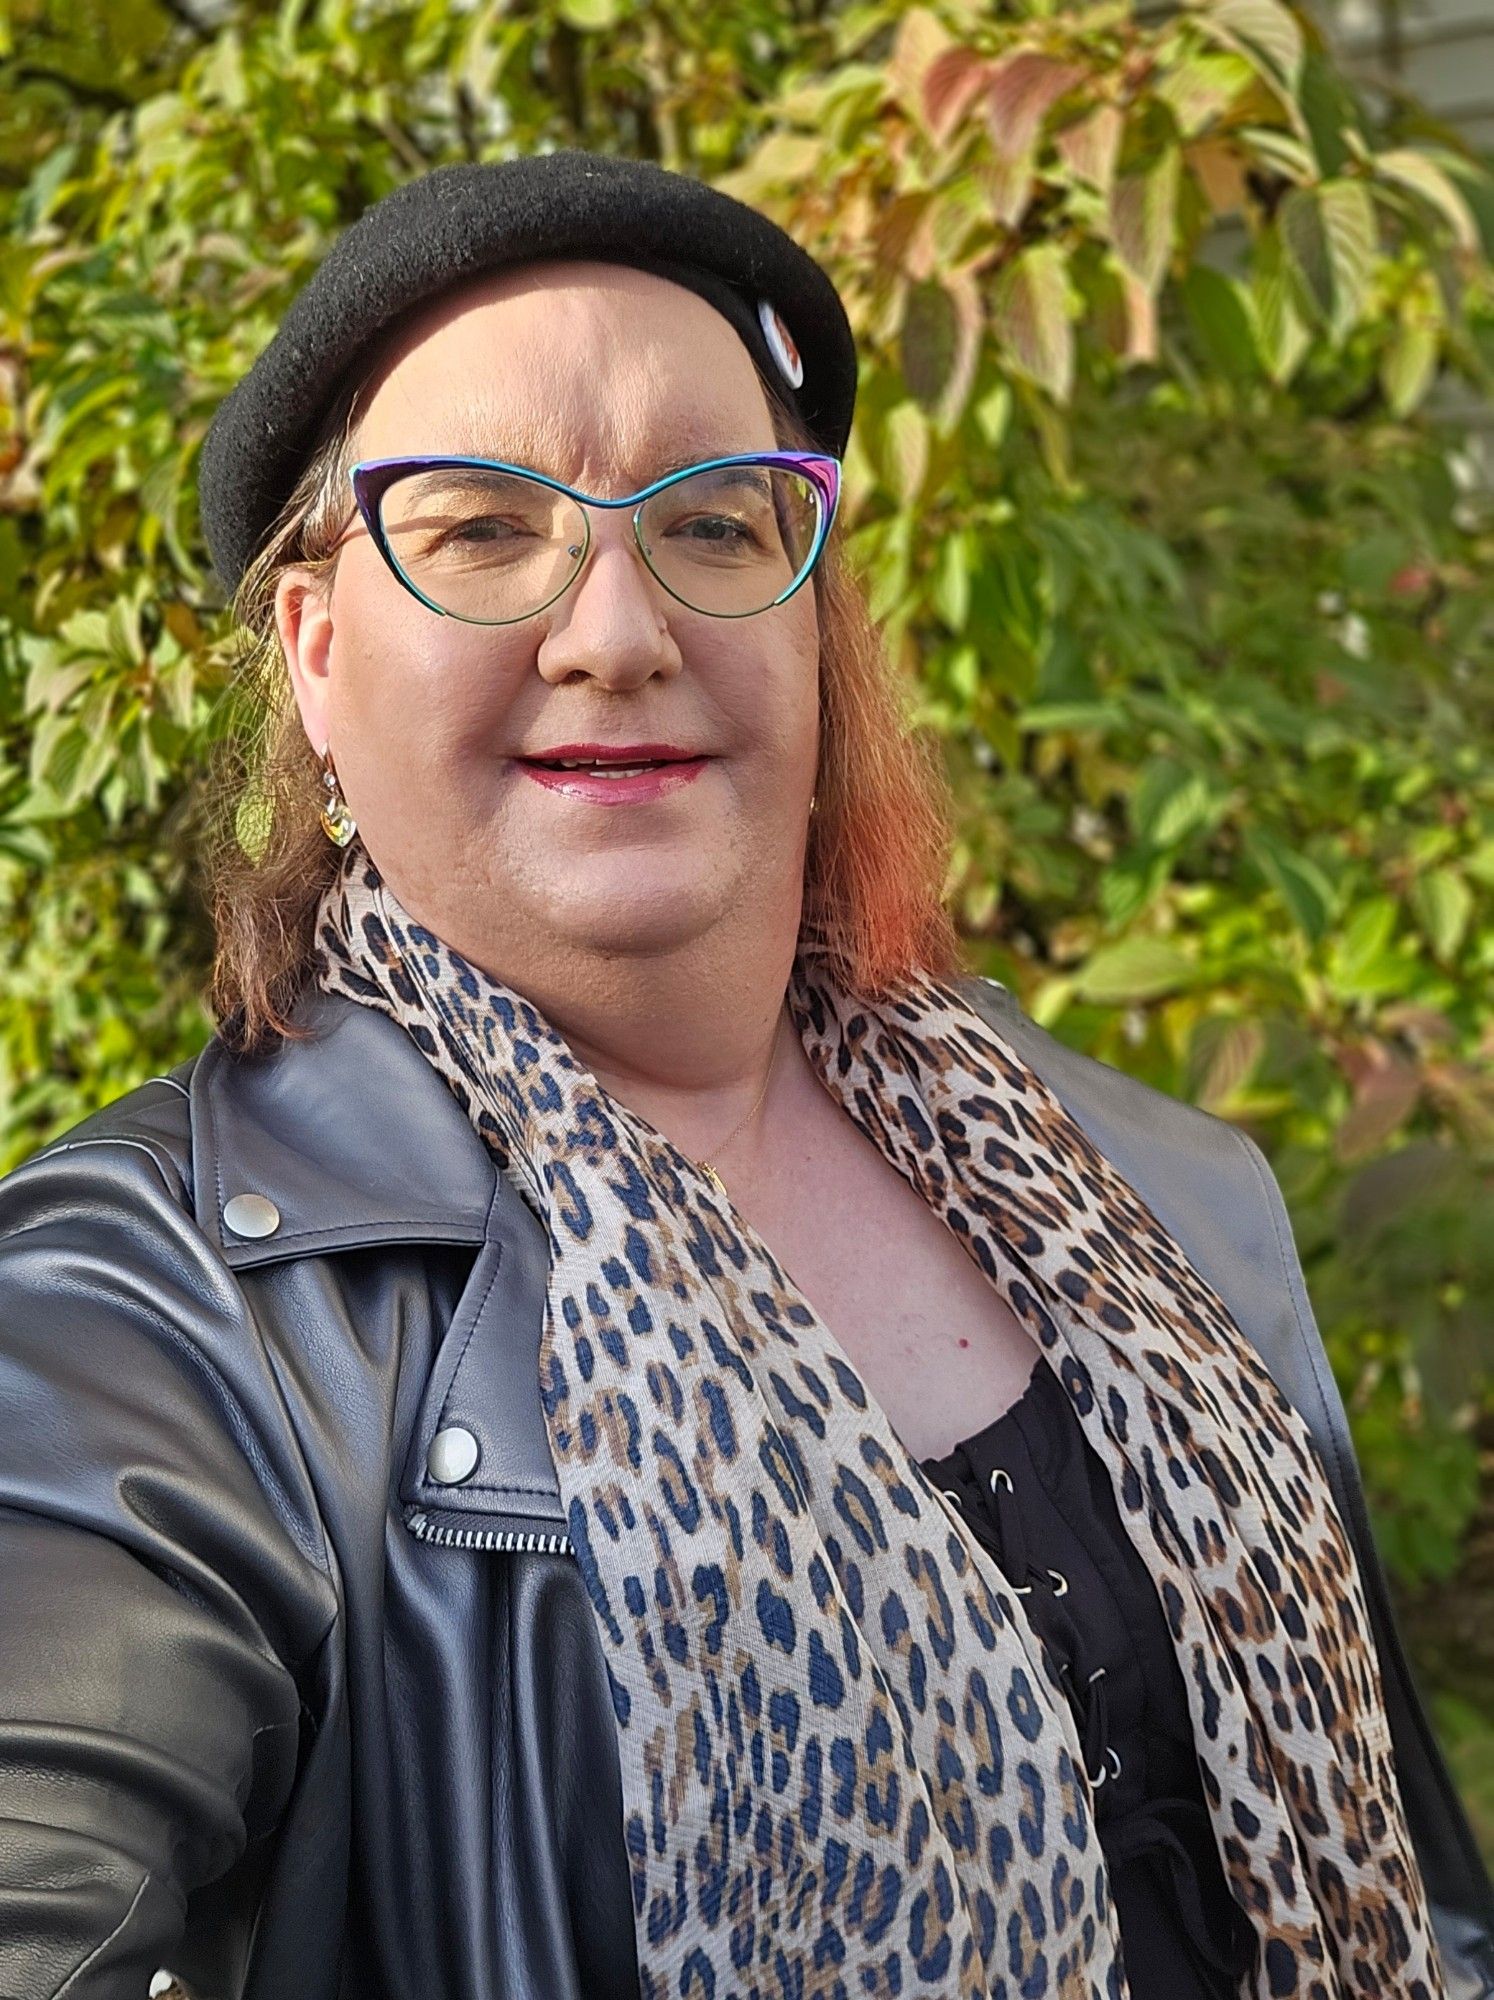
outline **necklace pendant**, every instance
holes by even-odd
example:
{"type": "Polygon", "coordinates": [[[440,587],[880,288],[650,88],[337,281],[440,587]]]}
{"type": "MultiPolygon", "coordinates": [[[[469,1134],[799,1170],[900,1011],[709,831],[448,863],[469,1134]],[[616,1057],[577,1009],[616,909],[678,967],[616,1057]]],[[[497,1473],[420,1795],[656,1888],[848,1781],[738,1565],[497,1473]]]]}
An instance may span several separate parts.
{"type": "Polygon", "coordinates": [[[707,1162],[701,1161],[697,1163],[700,1168],[711,1180],[722,1195],[726,1198],[727,1192],[725,1186],[715,1168],[707,1162]]]}

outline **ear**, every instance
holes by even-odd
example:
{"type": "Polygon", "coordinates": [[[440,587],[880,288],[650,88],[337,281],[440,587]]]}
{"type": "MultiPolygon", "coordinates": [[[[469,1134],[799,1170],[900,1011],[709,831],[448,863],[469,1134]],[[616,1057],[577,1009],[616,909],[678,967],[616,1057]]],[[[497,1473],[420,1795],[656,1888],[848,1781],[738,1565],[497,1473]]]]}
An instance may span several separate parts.
{"type": "Polygon", "coordinates": [[[314,752],[320,758],[330,738],[331,684],[331,657],[334,628],[328,580],[305,570],[289,569],[279,578],[275,598],[276,624],[303,725],[314,752]]]}

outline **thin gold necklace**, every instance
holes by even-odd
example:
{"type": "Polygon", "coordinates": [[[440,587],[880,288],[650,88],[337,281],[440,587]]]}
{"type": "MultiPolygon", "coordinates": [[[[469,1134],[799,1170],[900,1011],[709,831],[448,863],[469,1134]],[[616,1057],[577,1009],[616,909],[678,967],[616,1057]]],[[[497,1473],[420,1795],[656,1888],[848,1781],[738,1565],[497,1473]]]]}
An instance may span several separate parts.
{"type": "MultiPolygon", "coordinates": [[[[771,1076],[782,1017],[781,1009],[770,1050],[770,1059],[764,1084],[749,1112],[716,1148],[717,1155],[724,1150],[750,1120],[763,1101],[771,1076]]],[[[713,1165],[705,1159],[699,1159],[695,1163],[699,1169],[709,1176],[723,1196],[729,1197],[724,1183],[713,1165]]]]}

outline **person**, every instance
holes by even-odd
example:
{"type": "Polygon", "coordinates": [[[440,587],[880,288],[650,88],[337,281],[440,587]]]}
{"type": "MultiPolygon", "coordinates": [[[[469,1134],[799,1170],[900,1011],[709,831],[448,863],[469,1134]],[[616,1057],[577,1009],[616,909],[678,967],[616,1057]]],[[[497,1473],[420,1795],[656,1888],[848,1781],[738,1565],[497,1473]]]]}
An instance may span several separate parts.
{"type": "Polygon", "coordinates": [[[571,152],[434,172],[379,202],[341,237],[215,420],[202,456],[203,525],[248,637],[244,679],[265,709],[213,868],[216,1033],[194,1056],[79,1124],[0,1181],[0,1992],[113,2000],[167,1990],[259,2000],[611,2000],[611,1996],[1347,1996],[1424,2000],[1494,1990],[1488,1882],[1410,1681],[1276,1184],[1248,1138],[1044,1036],[1005,989],[969,974],[941,894],[950,818],[941,773],[911,730],[844,549],[838,482],[855,400],[856,350],[841,298],[812,256],[754,209],[660,167],[571,152]]]}

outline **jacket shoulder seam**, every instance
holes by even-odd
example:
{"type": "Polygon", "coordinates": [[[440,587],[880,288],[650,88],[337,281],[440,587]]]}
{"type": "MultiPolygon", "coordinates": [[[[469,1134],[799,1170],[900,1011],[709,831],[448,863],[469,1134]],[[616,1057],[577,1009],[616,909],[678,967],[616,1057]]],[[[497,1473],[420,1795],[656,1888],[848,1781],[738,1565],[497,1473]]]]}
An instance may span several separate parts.
{"type": "Polygon", "coordinates": [[[183,1201],[184,1187],[174,1186],[163,1165],[159,1152],[143,1140],[116,1133],[80,1140],[59,1140],[45,1147],[29,1161],[20,1163],[16,1171],[23,1171],[26,1167],[39,1165],[49,1158],[76,1151],[114,1147],[142,1154],[150,1163],[166,1194],[178,1205],[190,1209],[190,1204],[183,1201]]]}

